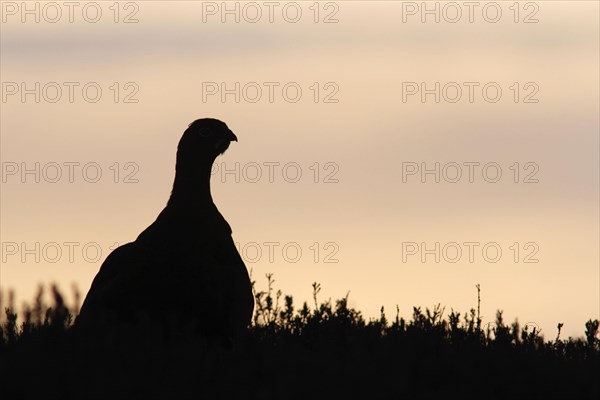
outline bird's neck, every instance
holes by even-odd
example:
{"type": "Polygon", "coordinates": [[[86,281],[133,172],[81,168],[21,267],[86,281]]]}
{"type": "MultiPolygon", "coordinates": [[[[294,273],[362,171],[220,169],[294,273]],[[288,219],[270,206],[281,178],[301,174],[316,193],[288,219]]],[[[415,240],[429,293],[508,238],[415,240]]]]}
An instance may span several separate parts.
{"type": "Polygon", "coordinates": [[[185,207],[192,207],[196,208],[199,206],[213,204],[210,187],[210,182],[212,163],[198,168],[184,168],[178,164],[172,191],[167,207],[174,207],[178,208],[185,207]]]}

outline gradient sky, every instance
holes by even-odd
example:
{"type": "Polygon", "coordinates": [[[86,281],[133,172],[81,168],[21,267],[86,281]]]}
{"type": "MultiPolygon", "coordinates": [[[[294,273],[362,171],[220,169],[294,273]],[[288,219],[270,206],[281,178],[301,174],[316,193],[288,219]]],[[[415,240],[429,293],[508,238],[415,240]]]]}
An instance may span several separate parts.
{"type": "Polygon", "coordinates": [[[506,320],[537,324],[548,339],[555,338],[557,322],[564,322],[563,335],[582,336],[586,320],[599,317],[599,4],[594,1],[520,1],[518,17],[511,2],[480,2],[469,23],[469,8],[461,6],[462,18],[452,24],[456,9],[440,1],[440,22],[421,12],[421,2],[320,2],[317,16],[312,2],[279,2],[270,23],[268,7],[257,1],[263,17],[254,24],[256,7],[239,2],[240,21],[222,13],[221,3],[141,1],[121,4],[117,23],[112,2],[97,2],[103,14],[95,24],[95,9],[80,2],[70,24],[66,7],[55,24],[56,10],[41,1],[39,23],[33,14],[22,14],[21,2],[2,2],[1,49],[1,151],[3,178],[1,195],[2,289],[15,289],[18,303],[31,299],[39,283],[57,282],[66,293],[74,282],[85,293],[112,245],[131,241],[156,218],[168,199],[174,175],[176,145],[187,125],[196,118],[213,117],[224,120],[240,139],[217,162],[212,182],[214,201],[232,227],[234,237],[260,290],[266,288],[265,273],[274,273],[276,287],[300,300],[312,300],[312,281],[322,283],[321,299],[342,297],[350,290],[350,303],[368,317],[377,316],[382,304],[391,318],[398,304],[401,316],[410,317],[413,306],[431,307],[438,303],[465,312],[477,305],[476,283],[481,285],[483,323],[492,322],[497,308],[503,310],[506,320]],[[405,92],[424,83],[427,90],[440,83],[440,102],[405,92]],[[440,164],[440,183],[431,175],[402,175],[411,167],[433,169],[440,164]],[[239,98],[206,92],[217,85],[232,89],[240,82],[239,98]],[[490,82],[489,100],[498,86],[503,92],[497,102],[486,101],[481,88],[490,82]],[[32,93],[21,97],[21,84],[35,92],[35,82],[40,82],[39,104],[32,93]],[[421,250],[434,248],[440,242],[440,263],[421,250]],[[33,174],[21,176],[22,167],[33,169],[40,164],[40,183],[33,174]],[[465,243],[477,242],[472,263],[465,243]],[[421,251],[409,256],[410,243],[417,243],[421,251]],[[103,95],[93,104],[94,88],[100,87],[103,95]],[[462,178],[453,184],[457,165],[461,166],[462,178]],[[469,163],[475,163],[473,181],[469,183],[469,163]],[[23,257],[23,246],[40,251],[23,257]],[[502,10],[500,20],[494,24],[496,5],[502,10]],[[291,23],[297,9],[303,11],[298,22],[291,23]],[[472,103],[467,82],[475,82],[472,103]],[[297,87],[303,91],[298,101],[292,102],[297,87]],[[74,163],[73,183],[66,163],[74,163]],[[463,253],[456,263],[456,246],[457,242],[463,253]],[[62,177],[52,184],[59,164],[62,177]],[[497,246],[503,255],[492,263],[497,246]],[[87,100],[81,88],[90,82],[87,100]],[[138,22],[122,23],[127,14],[138,22]],[[103,175],[93,183],[98,166],[103,175]],[[493,182],[498,166],[503,176],[493,182]],[[73,102],[69,101],[69,84],[73,89],[73,102]]]}

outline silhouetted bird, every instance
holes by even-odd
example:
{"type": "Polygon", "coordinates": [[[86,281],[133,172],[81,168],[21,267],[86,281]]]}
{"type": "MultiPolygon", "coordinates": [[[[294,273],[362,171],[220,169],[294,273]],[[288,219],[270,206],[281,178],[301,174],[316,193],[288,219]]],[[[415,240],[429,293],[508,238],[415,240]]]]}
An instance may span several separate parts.
{"type": "Polygon", "coordinates": [[[170,199],[154,223],[141,233],[135,241],[119,247],[108,256],[94,280],[83,304],[76,325],[84,328],[147,321],[164,324],[194,322],[200,331],[209,335],[224,335],[229,338],[243,331],[251,321],[254,301],[248,272],[233,242],[231,228],[214,204],[210,190],[211,168],[216,157],[227,150],[231,141],[237,141],[237,137],[221,120],[207,118],[194,121],[183,134],[177,149],[176,174],[170,199]]]}

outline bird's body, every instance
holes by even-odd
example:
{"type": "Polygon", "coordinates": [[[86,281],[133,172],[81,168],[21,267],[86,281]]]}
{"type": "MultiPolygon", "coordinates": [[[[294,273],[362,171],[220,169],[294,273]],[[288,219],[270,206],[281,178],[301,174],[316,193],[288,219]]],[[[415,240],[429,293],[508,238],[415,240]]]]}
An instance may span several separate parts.
{"type": "Polygon", "coordinates": [[[94,280],[81,309],[77,324],[83,326],[114,325],[149,320],[153,323],[191,323],[207,334],[234,336],[250,323],[254,304],[250,280],[245,266],[233,242],[231,228],[216,207],[210,193],[210,173],[215,157],[227,150],[230,140],[238,140],[223,122],[212,119],[200,119],[191,124],[184,134],[178,146],[176,175],[172,193],[168,203],[156,220],[132,242],[119,247],[108,256],[94,280]]]}

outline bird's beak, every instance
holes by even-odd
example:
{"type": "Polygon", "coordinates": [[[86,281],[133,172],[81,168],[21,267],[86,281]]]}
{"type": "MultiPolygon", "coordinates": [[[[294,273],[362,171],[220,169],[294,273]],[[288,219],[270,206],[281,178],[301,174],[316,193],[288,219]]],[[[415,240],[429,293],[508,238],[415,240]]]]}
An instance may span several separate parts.
{"type": "Polygon", "coordinates": [[[229,130],[227,134],[227,139],[228,137],[229,141],[235,141],[237,142],[238,140],[235,134],[230,130],[229,130]]]}
{"type": "Polygon", "coordinates": [[[215,144],[215,148],[222,154],[227,150],[229,146],[232,141],[236,141],[237,143],[237,138],[235,134],[230,130],[227,130],[227,131],[224,138],[220,140],[215,144]]]}

